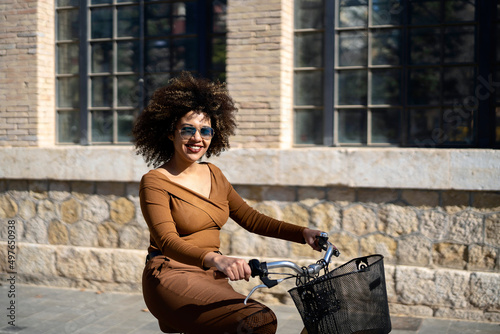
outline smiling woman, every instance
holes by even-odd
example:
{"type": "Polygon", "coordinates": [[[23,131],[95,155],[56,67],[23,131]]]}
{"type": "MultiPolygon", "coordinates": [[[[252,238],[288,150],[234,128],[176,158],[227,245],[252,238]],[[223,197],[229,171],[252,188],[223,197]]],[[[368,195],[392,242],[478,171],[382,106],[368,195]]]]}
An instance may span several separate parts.
{"type": "Polygon", "coordinates": [[[262,235],[307,244],[318,250],[314,237],[321,232],[270,218],[253,209],[238,195],[219,168],[209,163],[199,162],[203,156],[216,155],[229,147],[228,138],[235,130],[234,114],[236,109],[223,84],[195,78],[186,72],[179,77],[172,80],[169,85],[156,91],[151,101],[137,121],[134,128],[135,143],[138,153],[143,155],[147,162],[157,167],[143,176],[140,186],[140,199],[141,209],[150,231],[150,245],[142,279],[145,302],[152,314],[156,317],[163,332],[216,333],[275,333],[277,324],[275,315],[269,308],[255,301],[245,304],[243,295],[235,292],[227,280],[216,279],[215,271],[223,272],[230,280],[249,279],[251,271],[249,265],[242,259],[225,256],[220,253],[220,228],[231,218],[248,231],[262,235]]]}
{"type": "MultiPolygon", "coordinates": [[[[229,136],[233,135],[236,127],[235,116],[236,108],[232,99],[229,95],[224,84],[203,79],[194,78],[191,74],[184,72],[178,77],[171,80],[169,85],[156,90],[147,106],[138,118],[134,128],[133,133],[138,154],[143,155],[148,164],[158,167],[170,160],[174,151],[173,143],[169,138],[175,135],[175,132],[185,126],[193,127],[189,120],[186,124],[178,122],[191,111],[191,115],[203,115],[207,118],[208,126],[213,128],[210,144],[206,152],[206,156],[218,155],[223,151],[229,148],[229,136]]],[[[201,133],[205,131],[200,126],[201,133]]],[[[193,131],[191,128],[184,131],[193,131]]]]}

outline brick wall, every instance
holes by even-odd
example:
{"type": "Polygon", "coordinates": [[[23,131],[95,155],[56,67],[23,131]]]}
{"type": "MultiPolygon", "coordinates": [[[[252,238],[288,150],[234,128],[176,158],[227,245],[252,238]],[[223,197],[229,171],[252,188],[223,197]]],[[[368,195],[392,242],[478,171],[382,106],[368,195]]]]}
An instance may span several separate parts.
{"type": "Polygon", "coordinates": [[[4,0],[0,5],[0,66],[0,146],[31,146],[54,144],[54,109],[54,18],[53,1],[19,0],[4,0]]]}
{"type": "Polygon", "coordinates": [[[292,50],[291,45],[293,36],[290,29],[292,18],[291,8],[293,3],[289,1],[275,0],[229,0],[228,4],[227,67],[227,79],[229,91],[238,104],[239,110],[237,118],[238,126],[237,134],[232,140],[233,147],[280,147],[281,142],[287,144],[287,137],[283,137],[283,129],[289,129],[290,117],[283,119],[283,114],[291,113],[291,89],[290,72],[282,70],[289,67],[292,56],[292,50]]]}

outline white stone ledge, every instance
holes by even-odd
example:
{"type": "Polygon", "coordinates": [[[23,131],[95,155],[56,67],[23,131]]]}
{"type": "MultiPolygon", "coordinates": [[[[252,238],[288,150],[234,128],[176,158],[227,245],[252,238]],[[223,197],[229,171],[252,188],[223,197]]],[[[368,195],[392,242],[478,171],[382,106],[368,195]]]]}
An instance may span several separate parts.
{"type": "MultiPolygon", "coordinates": [[[[222,169],[230,181],[235,184],[257,185],[310,186],[336,186],[380,188],[461,190],[494,191],[500,190],[500,150],[482,149],[424,149],[402,148],[297,148],[284,150],[276,149],[233,149],[209,160],[222,169]]],[[[131,146],[60,146],[48,148],[0,148],[0,179],[34,179],[137,182],[149,169],[140,156],[136,156],[131,146]]]]}

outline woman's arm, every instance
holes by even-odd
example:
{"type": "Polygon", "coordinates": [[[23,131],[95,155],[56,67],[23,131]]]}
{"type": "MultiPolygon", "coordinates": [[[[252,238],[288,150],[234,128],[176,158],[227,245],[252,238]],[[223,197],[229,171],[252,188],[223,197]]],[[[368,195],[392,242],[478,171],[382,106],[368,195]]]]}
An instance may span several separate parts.
{"type": "Polygon", "coordinates": [[[234,281],[244,279],[248,281],[250,277],[251,273],[251,269],[247,262],[243,259],[225,256],[217,253],[208,253],[205,257],[204,262],[206,266],[211,267],[216,267],[220,271],[224,273],[230,280],[234,281]]]}

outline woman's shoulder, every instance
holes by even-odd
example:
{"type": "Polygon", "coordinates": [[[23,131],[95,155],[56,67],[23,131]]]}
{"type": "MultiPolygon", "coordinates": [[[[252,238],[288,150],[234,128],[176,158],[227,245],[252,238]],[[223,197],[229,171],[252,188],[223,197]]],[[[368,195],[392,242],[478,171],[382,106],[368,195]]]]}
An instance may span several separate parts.
{"type": "Polygon", "coordinates": [[[145,186],[153,184],[157,184],[160,180],[164,180],[167,178],[162,173],[155,169],[148,171],[147,173],[142,176],[140,183],[142,187],[145,186]]]}
{"type": "Polygon", "coordinates": [[[206,162],[206,161],[204,162],[200,162],[200,164],[205,165],[207,165],[210,170],[215,170],[220,171],[220,167],[219,169],[217,166],[210,162],[206,162]]]}
{"type": "Polygon", "coordinates": [[[225,178],[224,174],[221,169],[212,163],[208,162],[203,162],[200,164],[206,164],[212,173],[217,177],[223,177],[225,178]]]}

